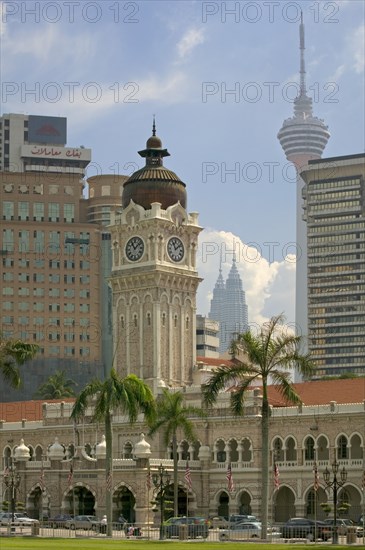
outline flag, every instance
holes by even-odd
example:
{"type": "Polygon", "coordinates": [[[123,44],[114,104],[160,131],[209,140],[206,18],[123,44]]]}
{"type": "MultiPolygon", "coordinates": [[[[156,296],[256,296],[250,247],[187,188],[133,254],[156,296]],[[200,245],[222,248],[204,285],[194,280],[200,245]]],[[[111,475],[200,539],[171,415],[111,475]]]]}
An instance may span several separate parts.
{"type": "Polygon", "coordinates": [[[7,465],[4,469],[3,476],[5,478],[9,476],[9,469],[7,465]]]}
{"type": "Polygon", "coordinates": [[[68,484],[71,484],[73,480],[73,465],[71,461],[70,468],[68,476],[68,484]]]}
{"type": "Polygon", "coordinates": [[[192,484],[191,473],[188,461],[186,461],[186,466],[184,478],[186,484],[188,489],[191,490],[192,488],[192,484]]]}
{"type": "Polygon", "coordinates": [[[280,485],[279,475],[280,476],[278,465],[274,461],[274,485],[276,489],[278,489],[280,485]]]}
{"type": "Polygon", "coordinates": [[[108,491],[111,491],[112,489],[112,470],[109,470],[106,480],[106,487],[108,491]]]}
{"type": "Polygon", "coordinates": [[[152,485],[151,472],[149,468],[148,468],[146,481],[147,489],[150,490],[152,485]]]}
{"type": "Polygon", "coordinates": [[[43,466],[42,466],[40,474],[40,478],[39,480],[41,491],[43,492],[45,488],[45,479],[43,466]]]}
{"type": "Polygon", "coordinates": [[[317,491],[319,487],[319,481],[318,470],[316,462],[315,461],[313,466],[314,482],[314,491],[317,491]]]}
{"type": "Polygon", "coordinates": [[[228,488],[228,492],[232,493],[234,490],[234,485],[233,478],[232,474],[231,463],[228,464],[227,472],[226,476],[228,484],[227,486],[228,488]]]}

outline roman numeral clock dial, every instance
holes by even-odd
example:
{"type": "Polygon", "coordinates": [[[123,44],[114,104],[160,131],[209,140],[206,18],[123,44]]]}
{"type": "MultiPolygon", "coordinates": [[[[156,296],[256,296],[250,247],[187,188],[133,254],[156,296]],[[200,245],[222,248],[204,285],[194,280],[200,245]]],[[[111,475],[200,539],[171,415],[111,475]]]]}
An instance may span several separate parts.
{"type": "Polygon", "coordinates": [[[168,254],[172,261],[177,262],[181,261],[183,259],[184,255],[184,246],[182,241],[177,237],[173,237],[169,239],[167,246],[167,250],[168,254]]]}
{"type": "Polygon", "coordinates": [[[126,256],[130,261],[136,261],[140,259],[143,255],[144,249],[144,244],[143,240],[139,237],[137,236],[133,236],[135,237],[130,238],[126,244],[125,250],[126,256]]]}

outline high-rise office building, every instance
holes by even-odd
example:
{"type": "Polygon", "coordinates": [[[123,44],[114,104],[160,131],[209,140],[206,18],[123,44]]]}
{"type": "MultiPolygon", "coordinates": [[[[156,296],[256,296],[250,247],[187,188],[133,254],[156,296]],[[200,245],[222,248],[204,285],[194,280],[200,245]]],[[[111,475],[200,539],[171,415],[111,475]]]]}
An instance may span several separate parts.
{"type": "Polygon", "coordinates": [[[313,160],[303,169],[301,176],[306,183],[304,190],[305,205],[304,216],[307,226],[308,262],[308,345],[319,376],[352,373],[359,375],[365,373],[365,154],[313,160]]]}
{"type": "Polygon", "coordinates": [[[1,296],[0,315],[1,330],[5,338],[18,338],[38,344],[40,349],[35,359],[23,369],[23,387],[16,391],[6,387],[0,396],[3,401],[31,399],[40,384],[57,370],[62,370],[81,387],[93,376],[103,377],[112,360],[111,321],[111,299],[107,279],[111,270],[110,233],[106,227],[110,220],[111,208],[120,206],[122,189],[126,176],[95,176],[89,180],[89,199],[84,198],[83,192],[85,183],[83,176],[91,155],[90,149],[66,147],[66,118],[29,116],[12,114],[1,117],[2,137],[0,184],[0,212],[1,218],[0,247],[1,261],[0,292],[1,296]]]}
{"type": "Polygon", "coordinates": [[[83,146],[75,147],[66,147],[67,137],[67,119],[63,117],[58,117],[15,114],[11,113],[0,116],[0,171],[19,172],[38,172],[79,174],[80,178],[84,176],[85,170],[91,159],[91,150],[83,146]]]}
{"type": "Polygon", "coordinates": [[[328,128],[323,121],[313,115],[312,100],[307,94],[306,85],[306,77],[304,53],[305,47],[303,18],[301,18],[300,29],[300,93],[294,101],[294,116],[285,120],[278,134],[278,138],[288,160],[294,164],[297,171],[296,230],[297,255],[296,274],[296,305],[295,309],[297,333],[307,338],[307,256],[306,227],[302,217],[302,191],[304,183],[299,174],[301,168],[305,166],[310,159],[317,159],[321,157],[330,136],[328,128]]]}
{"type": "Polygon", "coordinates": [[[215,358],[219,358],[219,322],[205,317],[201,315],[196,315],[196,343],[197,355],[199,359],[203,357],[215,358]]]}
{"type": "Polygon", "coordinates": [[[227,351],[233,338],[239,333],[245,332],[248,328],[248,309],[243,288],[243,284],[237,268],[235,254],[234,254],[231,268],[228,275],[226,282],[223,279],[221,266],[219,270],[219,275],[213,293],[209,315],[209,319],[219,321],[219,352],[223,353],[227,351]]]}

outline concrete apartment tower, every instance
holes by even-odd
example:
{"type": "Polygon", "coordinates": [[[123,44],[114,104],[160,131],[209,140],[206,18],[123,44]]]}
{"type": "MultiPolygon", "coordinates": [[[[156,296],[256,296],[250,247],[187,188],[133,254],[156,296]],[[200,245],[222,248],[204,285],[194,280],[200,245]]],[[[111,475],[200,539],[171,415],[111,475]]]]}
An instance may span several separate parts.
{"type": "Polygon", "coordinates": [[[307,222],[308,252],[308,347],[316,367],[316,376],[351,374],[361,376],[365,371],[365,355],[364,351],[365,333],[365,180],[365,154],[352,155],[310,161],[302,173],[306,186],[304,216],[307,222]]]}
{"type": "Polygon", "coordinates": [[[296,299],[295,310],[297,334],[307,338],[308,334],[307,309],[307,248],[306,225],[303,219],[303,199],[302,194],[304,183],[299,173],[309,160],[320,159],[330,136],[328,129],[323,120],[313,116],[312,99],[307,95],[306,84],[305,57],[304,59],[305,41],[303,18],[302,14],[299,32],[300,36],[300,93],[294,101],[294,116],[285,120],[277,136],[288,160],[294,164],[297,172],[296,229],[297,254],[296,275],[296,299]]]}

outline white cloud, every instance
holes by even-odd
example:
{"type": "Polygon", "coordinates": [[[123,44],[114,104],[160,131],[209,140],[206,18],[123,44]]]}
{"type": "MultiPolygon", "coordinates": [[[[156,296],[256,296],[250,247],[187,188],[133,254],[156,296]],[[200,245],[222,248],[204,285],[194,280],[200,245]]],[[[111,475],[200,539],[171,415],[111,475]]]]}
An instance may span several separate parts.
{"type": "MultiPolygon", "coordinates": [[[[189,83],[186,73],[173,71],[164,78],[153,75],[137,82],[128,82],[117,86],[115,82],[76,82],[72,85],[63,82],[55,83],[37,83],[36,92],[28,95],[26,104],[27,112],[41,112],[46,115],[60,116],[60,113],[70,119],[74,125],[88,125],[90,121],[105,116],[115,108],[121,109],[128,108],[133,105],[148,101],[161,102],[165,105],[184,101],[188,96],[189,83]],[[48,98],[58,97],[58,101],[52,101],[48,98]]],[[[19,83],[17,93],[13,95],[9,93],[6,99],[6,108],[8,112],[19,112],[19,100],[26,87],[31,87],[25,83],[19,83]]]]}
{"type": "Polygon", "coordinates": [[[352,66],[356,73],[361,74],[364,70],[365,58],[364,54],[365,46],[365,33],[364,26],[360,25],[351,35],[349,39],[350,56],[353,58],[353,64],[352,66]]]}
{"type": "Polygon", "coordinates": [[[97,51],[97,37],[91,33],[87,33],[79,32],[72,35],[66,35],[61,26],[52,25],[48,25],[22,32],[18,31],[11,34],[7,33],[2,45],[4,59],[9,58],[9,64],[7,70],[11,69],[11,63],[14,64],[15,56],[28,56],[29,59],[33,58],[35,73],[45,67],[55,69],[61,67],[63,72],[67,68],[68,74],[80,74],[80,68],[91,62],[97,51]]]}
{"type": "Polygon", "coordinates": [[[233,242],[235,243],[236,259],[236,264],[243,282],[248,308],[249,323],[256,323],[260,325],[274,315],[284,313],[288,323],[294,323],[295,285],[295,257],[291,255],[285,258],[280,256],[280,251],[273,249],[273,262],[266,260],[256,248],[249,247],[238,237],[229,232],[206,229],[201,233],[199,242],[198,265],[199,275],[204,279],[198,289],[198,312],[206,316],[209,312],[213,289],[217,279],[219,271],[220,258],[222,254],[222,272],[225,280],[232,265],[232,258],[233,242]]]}
{"type": "Polygon", "coordinates": [[[342,64],[338,66],[333,74],[329,76],[328,81],[331,82],[337,83],[345,72],[346,70],[346,65],[344,64],[342,64]]]}
{"type": "Polygon", "coordinates": [[[204,34],[204,29],[191,28],[186,32],[177,45],[178,55],[180,59],[183,59],[191,54],[195,47],[203,43],[205,39],[204,34]]]}
{"type": "Polygon", "coordinates": [[[164,78],[159,74],[148,76],[147,78],[138,81],[139,92],[138,93],[138,97],[140,101],[157,101],[162,102],[165,104],[177,103],[186,99],[187,94],[188,82],[187,74],[181,71],[174,71],[174,70],[164,78]]]}

